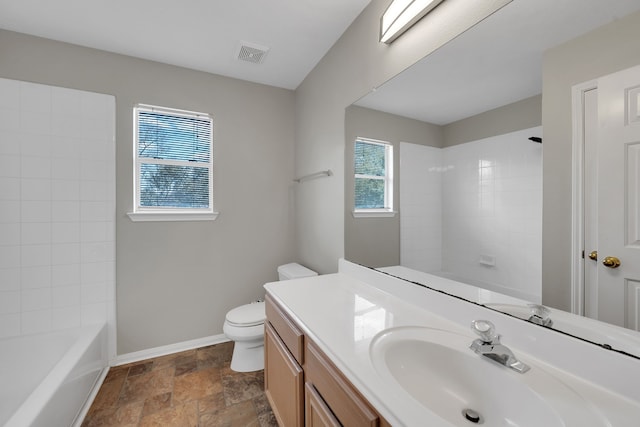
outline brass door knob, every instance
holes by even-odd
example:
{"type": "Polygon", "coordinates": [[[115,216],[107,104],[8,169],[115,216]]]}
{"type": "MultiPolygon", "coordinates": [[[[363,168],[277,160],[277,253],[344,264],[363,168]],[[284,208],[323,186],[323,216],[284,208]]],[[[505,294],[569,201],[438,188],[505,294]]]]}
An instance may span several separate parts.
{"type": "Polygon", "coordinates": [[[607,257],[603,260],[602,264],[609,268],[618,268],[621,264],[620,260],[616,257],[607,257]]]}
{"type": "Polygon", "coordinates": [[[593,251],[589,253],[588,257],[592,260],[597,261],[597,255],[598,255],[597,251],[593,251]]]}

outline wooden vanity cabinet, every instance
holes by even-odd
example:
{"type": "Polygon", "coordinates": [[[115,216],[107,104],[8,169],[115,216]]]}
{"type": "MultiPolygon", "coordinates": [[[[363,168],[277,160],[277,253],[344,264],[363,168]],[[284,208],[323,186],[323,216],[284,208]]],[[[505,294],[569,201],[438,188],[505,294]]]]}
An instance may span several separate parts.
{"type": "Polygon", "coordinates": [[[371,406],[313,342],[304,336],[300,329],[267,294],[266,300],[265,351],[265,392],[280,427],[335,427],[339,426],[358,427],[386,427],[390,426],[371,406]]]}

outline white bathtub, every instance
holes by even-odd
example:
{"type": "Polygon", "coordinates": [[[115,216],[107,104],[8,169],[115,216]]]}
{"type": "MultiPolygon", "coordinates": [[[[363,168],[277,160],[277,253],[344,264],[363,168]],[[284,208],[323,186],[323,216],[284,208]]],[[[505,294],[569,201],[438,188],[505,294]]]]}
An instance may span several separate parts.
{"type": "Polygon", "coordinates": [[[105,324],[50,333],[25,336],[0,340],[0,424],[6,427],[71,426],[81,412],[94,388],[102,378],[108,364],[107,349],[107,333],[105,324]]]}

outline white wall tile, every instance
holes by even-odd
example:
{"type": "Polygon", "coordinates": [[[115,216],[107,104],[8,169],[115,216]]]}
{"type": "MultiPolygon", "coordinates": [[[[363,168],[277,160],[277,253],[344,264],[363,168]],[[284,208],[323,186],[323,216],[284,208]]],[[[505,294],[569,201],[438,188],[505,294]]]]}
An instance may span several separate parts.
{"type": "Polygon", "coordinates": [[[46,266],[51,264],[51,254],[52,246],[49,244],[42,245],[25,245],[21,246],[21,263],[22,267],[46,266]]]}
{"type": "Polygon", "coordinates": [[[52,118],[50,113],[36,112],[29,112],[21,111],[19,116],[20,118],[20,123],[19,128],[22,132],[38,136],[43,135],[50,135],[52,127],[52,118]]]}
{"type": "Polygon", "coordinates": [[[52,301],[51,292],[51,288],[41,288],[39,289],[23,289],[21,294],[22,304],[22,311],[31,311],[42,310],[51,308],[52,301]]]}
{"type": "Polygon", "coordinates": [[[104,262],[109,260],[108,258],[107,247],[105,242],[90,242],[86,243],[82,243],[81,258],[81,263],[91,263],[104,262]]]}
{"type": "Polygon", "coordinates": [[[0,268],[0,291],[15,291],[20,290],[21,286],[21,270],[18,266],[14,268],[0,268]]]}
{"type": "Polygon", "coordinates": [[[21,244],[24,245],[47,244],[51,243],[51,224],[47,222],[48,223],[23,223],[21,227],[21,244]]]}
{"type": "Polygon", "coordinates": [[[107,162],[103,160],[84,160],[81,165],[81,179],[84,180],[94,181],[107,179],[107,162]]]}
{"type": "Polygon", "coordinates": [[[78,180],[80,177],[80,165],[77,159],[71,158],[52,158],[51,161],[51,179],[72,180],[78,180]]]}
{"type": "Polygon", "coordinates": [[[18,224],[19,227],[21,209],[21,205],[19,201],[15,200],[0,200],[0,223],[18,224]]]}
{"type": "Polygon", "coordinates": [[[52,158],[59,158],[80,160],[80,149],[82,140],[80,138],[64,136],[52,135],[50,137],[51,143],[51,154],[52,158]]]}
{"type": "Polygon", "coordinates": [[[75,264],[79,264],[81,260],[80,248],[80,244],[76,243],[57,243],[52,245],[52,251],[51,264],[54,265],[75,264]]]}
{"type": "Polygon", "coordinates": [[[51,158],[28,156],[30,157],[23,156],[21,159],[21,178],[44,178],[49,179],[51,176],[51,158]]]}
{"type": "Polygon", "coordinates": [[[20,105],[20,82],[13,80],[8,79],[0,78],[0,108],[18,109],[20,105]]]}
{"type": "Polygon", "coordinates": [[[54,115],[51,119],[51,135],[56,136],[66,137],[73,138],[80,138],[82,135],[82,125],[78,121],[76,117],[65,115],[54,115]]]}
{"type": "Polygon", "coordinates": [[[54,201],[80,201],[80,180],[53,180],[51,184],[51,199],[54,201]]]}
{"type": "Polygon", "coordinates": [[[107,200],[107,186],[106,181],[89,181],[85,180],[81,182],[81,188],[80,192],[82,201],[94,201],[98,202],[107,200]]]}
{"type": "Polygon", "coordinates": [[[52,266],[52,287],[75,285],[80,285],[81,281],[81,267],[79,263],[75,263],[77,264],[55,265],[52,266]]]}
{"type": "Polygon", "coordinates": [[[56,287],[52,288],[52,306],[55,308],[78,306],[81,304],[81,285],[72,286],[56,287]]]}
{"type": "Polygon", "coordinates": [[[6,338],[20,335],[21,331],[21,317],[20,313],[0,315],[0,338],[6,338]]]}
{"type": "Polygon", "coordinates": [[[81,316],[81,321],[83,326],[92,324],[96,324],[103,323],[107,321],[107,304],[105,301],[100,303],[90,304],[83,304],[81,308],[82,311],[81,316]]]}
{"type": "MultiPolygon", "coordinates": [[[[439,215],[435,209],[428,210],[425,197],[441,192],[441,212],[442,224],[438,227],[442,234],[442,269],[460,276],[491,282],[501,289],[508,289],[534,295],[540,293],[541,245],[540,241],[541,217],[541,150],[539,145],[531,144],[527,139],[532,129],[521,131],[443,149],[439,166],[434,166],[435,155],[429,160],[421,156],[422,152],[427,153],[429,149],[418,146],[404,148],[411,171],[404,171],[404,163],[400,169],[405,178],[401,178],[401,259],[421,270],[427,269],[426,256],[437,259],[437,254],[429,253],[435,246],[426,244],[426,240],[437,241],[438,235],[433,228],[429,231],[428,224],[437,225],[439,215]],[[495,255],[496,266],[490,267],[479,264],[481,255],[495,255]],[[523,247],[523,230],[532,230],[533,241],[523,247]],[[441,172],[441,182],[423,174],[424,169],[441,172]],[[439,184],[440,190],[426,192],[422,189],[439,184]],[[517,243],[512,240],[517,234],[521,241],[517,243]],[[521,266],[524,260],[532,268],[521,266]],[[535,252],[529,251],[532,246],[535,252]]],[[[438,202],[433,202],[432,207],[438,206],[438,202]]]]}
{"type": "Polygon", "coordinates": [[[108,217],[108,203],[101,201],[81,201],[81,221],[85,222],[100,221],[100,222],[107,221],[108,217]]]}
{"type": "MultiPolygon", "coordinates": [[[[0,123],[0,155],[7,156],[20,156],[21,150],[21,134],[17,131],[13,131],[3,130],[0,123]]],[[[0,115],[3,111],[7,111],[0,108],[0,115]]],[[[19,162],[18,165],[19,168],[19,162]]]]}
{"type": "Polygon", "coordinates": [[[20,313],[21,309],[21,291],[0,291],[0,314],[20,313]]]}
{"type": "Polygon", "coordinates": [[[52,108],[53,115],[60,115],[75,116],[78,120],[80,117],[82,112],[81,107],[81,93],[80,91],[57,87],[53,87],[51,90],[52,108]]]}
{"type": "Polygon", "coordinates": [[[78,222],[80,219],[80,202],[76,201],[64,201],[56,200],[51,203],[51,222],[78,222]]]}
{"type": "Polygon", "coordinates": [[[7,177],[0,177],[0,200],[20,200],[21,194],[21,181],[19,178],[7,177]]]}
{"type": "Polygon", "coordinates": [[[52,91],[51,86],[31,83],[27,82],[20,82],[20,103],[19,108],[23,111],[48,113],[51,111],[52,91]]]}
{"type": "MultiPolygon", "coordinates": [[[[20,130],[20,114],[18,110],[4,108],[0,108],[0,132],[16,132],[20,130]]],[[[4,140],[8,143],[12,143],[14,141],[4,140]]],[[[4,153],[16,153],[7,151],[4,153]]]]}
{"type": "Polygon", "coordinates": [[[21,181],[21,200],[42,201],[46,201],[51,200],[51,183],[50,179],[39,179],[23,178],[21,181]]]}
{"type": "Polygon", "coordinates": [[[0,246],[0,269],[8,269],[19,268],[21,265],[20,261],[21,247],[19,246],[0,246]]]}
{"type": "Polygon", "coordinates": [[[31,201],[27,200],[20,203],[20,218],[23,223],[32,222],[47,222],[51,221],[51,213],[52,203],[49,201],[31,201]]]}
{"type": "Polygon", "coordinates": [[[50,156],[52,148],[51,145],[51,138],[49,134],[26,133],[21,133],[19,138],[20,150],[21,155],[27,157],[37,157],[46,158],[50,156]]]}
{"type": "Polygon", "coordinates": [[[104,242],[109,240],[107,237],[107,222],[82,222],[80,230],[81,242],[104,242]]]}
{"type": "Polygon", "coordinates": [[[31,311],[23,311],[21,314],[21,334],[32,334],[52,331],[52,326],[51,322],[52,318],[52,313],[50,308],[45,310],[31,311]]]}
{"type": "Polygon", "coordinates": [[[14,223],[8,223],[0,222],[0,246],[12,246],[20,244],[20,224],[14,223]]]}
{"type": "Polygon", "coordinates": [[[52,328],[55,330],[60,330],[81,327],[81,309],[79,305],[76,306],[61,308],[56,308],[52,309],[52,328]]]}
{"type": "Polygon", "coordinates": [[[115,97],[4,79],[0,79],[0,337],[34,333],[67,328],[109,319],[106,311],[115,298],[115,97]]]}
{"type": "Polygon", "coordinates": [[[91,263],[83,263],[81,266],[81,284],[87,284],[104,283],[108,281],[108,267],[112,267],[114,265],[112,263],[102,262],[95,262],[91,263]]]}
{"type": "MultiPolygon", "coordinates": [[[[16,155],[0,154],[0,177],[20,178],[20,157],[16,155]]],[[[1,134],[0,138],[2,138],[1,134]]]]}
{"type": "Polygon", "coordinates": [[[52,243],[80,243],[80,233],[81,227],[79,223],[75,222],[55,222],[51,224],[51,239],[52,243]]]}
{"type": "Polygon", "coordinates": [[[81,144],[81,157],[82,159],[98,161],[104,161],[108,156],[110,146],[108,142],[103,139],[97,139],[94,137],[88,137],[83,140],[83,144],[81,144]]]}
{"type": "Polygon", "coordinates": [[[32,267],[23,267],[21,275],[21,289],[30,289],[50,287],[51,285],[51,267],[48,265],[44,266],[32,267]]]}
{"type": "Polygon", "coordinates": [[[82,298],[82,305],[91,304],[105,302],[107,301],[107,295],[106,284],[97,284],[95,285],[83,285],[81,290],[82,298]]]}

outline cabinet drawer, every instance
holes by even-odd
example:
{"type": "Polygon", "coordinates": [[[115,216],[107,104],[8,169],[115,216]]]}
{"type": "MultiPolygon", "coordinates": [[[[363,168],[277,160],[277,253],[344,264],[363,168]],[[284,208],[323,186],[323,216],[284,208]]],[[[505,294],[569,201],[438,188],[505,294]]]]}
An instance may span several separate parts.
{"type": "Polygon", "coordinates": [[[304,337],[303,333],[284,312],[267,293],[265,300],[265,305],[266,317],[297,362],[302,365],[304,361],[304,337]]]}
{"type": "Polygon", "coordinates": [[[312,384],[331,411],[342,425],[352,427],[368,426],[372,427],[379,426],[380,420],[376,412],[370,407],[366,401],[337,369],[311,341],[307,341],[305,349],[305,364],[304,368],[306,381],[312,384]]]}

